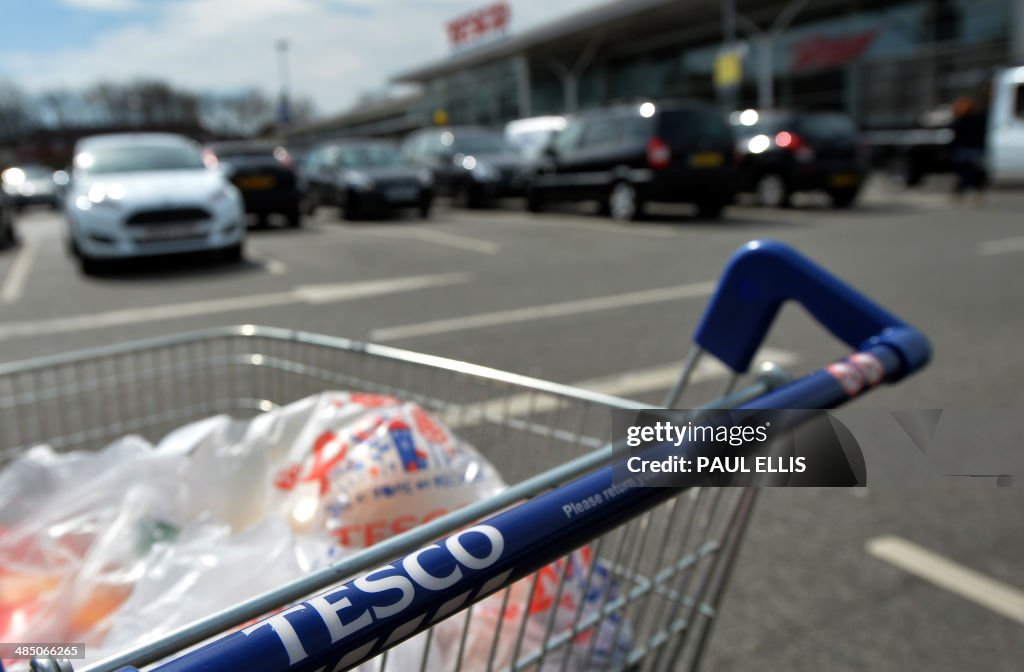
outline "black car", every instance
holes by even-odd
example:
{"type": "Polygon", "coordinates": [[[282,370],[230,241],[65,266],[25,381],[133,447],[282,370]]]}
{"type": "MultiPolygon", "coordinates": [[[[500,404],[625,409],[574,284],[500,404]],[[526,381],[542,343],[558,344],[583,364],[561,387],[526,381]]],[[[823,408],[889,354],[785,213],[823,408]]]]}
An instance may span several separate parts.
{"type": "Polygon", "coordinates": [[[0,250],[15,244],[17,239],[14,227],[13,216],[13,211],[14,207],[9,198],[6,194],[0,191],[0,250]]]}
{"type": "Polygon", "coordinates": [[[207,160],[218,165],[242,194],[246,212],[257,216],[260,225],[266,225],[271,214],[284,215],[289,226],[298,228],[301,224],[302,191],[291,157],[284,148],[275,144],[255,141],[232,141],[211,144],[204,149],[207,160]]]}
{"type": "Polygon", "coordinates": [[[679,202],[696,204],[700,217],[717,218],[734,196],[736,179],[732,136],[728,125],[719,112],[701,103],[687,101],[647,102],[591,110],[569,120],[566,128],[556,135],[534,167],[527,190],[527,206],[532,211],[540,211],[551,201],[596,201],[616,220],[632,220],[641,217],[647,202],[679,202]]]}
{"type": "Polygon", "coordinates": [[[525,160],[521,152],[509,143],[502,134],[484,128],[465,126],[421,129],[408,136],[402,146],[403,157],[432,172],[438,194],[452,197],[456,204],[465,207],[477,207],[497,198],[522,195],[525,160]]]}
{"type": "Polygon", "coordinates": [[[429,171],[412,165],[405,161],[395,146],[386,142],[369,140],[347,140],[317,146],[304,160],[304,177],[306,185],[306,212],[311,214],[321,205],[339,206],[345,219],[354,220],[373,214],[391,213],[404,208],[414,208],[423,219],[429,217],[433,198],[433,177],[429,171]]]}
{"type": "Polygon", "coordinates": [[[815,191],[827,193],[835,207],[850,207],[856,199],[867,173],[867,162],[862,151],[857,127],[848,115],[837,112],[758,111],[746,110],[730,116],[736,133],[740,172],[740,190],[755,194],[759,204],[775,207],[788,207],[794,193],[815,191]]]}

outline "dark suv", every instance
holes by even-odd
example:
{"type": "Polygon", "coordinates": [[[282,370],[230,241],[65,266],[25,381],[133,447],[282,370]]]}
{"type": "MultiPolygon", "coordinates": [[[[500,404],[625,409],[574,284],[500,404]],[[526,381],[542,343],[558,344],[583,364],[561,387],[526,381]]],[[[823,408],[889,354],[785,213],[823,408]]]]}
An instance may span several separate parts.
{"type": "Polygon", "coordinates": [[[745,111],[730,115],[736,133],[739,158],[741,191],[754,193],[760,204],[773,207],[788,207],[794,192],[822,191],[828,194],[835,207],[849,207],[856,199],[867,171],[867,164],[862,154],[857,126],[849,116],[839,112],[745,111]]]}
{"type": "Polygon", "coordinates": [[[695,203],[701,218],[716,218],[733,198],[735,190],[735,174],[733,141],[729,126],[719,112],[703,104],[686,101],[669,101],[623,105],[586,112],[570,120],[535,164],[527,189],[527,205],[532,212],[540,211],[550,201],[599,201],[612,218],[625,221],[640,218],[647,202],[674,202],[695,203]]]}
{"type": "Polygon", "coordinates": [[[208,145],[204,151],[204,160],[210,165],[216,164],[224,171],[228,178],[241,192],[247,213],[256,215],[260,226],[266,225],[271,214],[279,214],[285,217],[289,226],[298,228],[301,224],[301,191],[291,157],[284,148],[273,143],[258,141],[225,141],[208,145]]]}
{"type": "Polygon", "coordinates": [[[480,127],[457,127],[429,128],[411,133],[402,144],[402,154],[408,160],[432,172],[438,195],[451,196],[455,203],[463,207],[477,207],[496,198],[521,195],[524,159],[520,151],[510,144],[502,134],[480,127]]]}
{"type": "Polygon", "coordinates": [[[430,171],[416,167],[403,160],[397,148],[388,142],[365,139],[350,139],[322,144],[315,148],[304,161],[304,174],[307,194],[306,211],[311,215],[319,205],[337,205],[346,220],[356,220],[372,214],[394,214],[401,209],[416,209],[422,218],[429,217],[433,196],[433,179],[430,171]]]}

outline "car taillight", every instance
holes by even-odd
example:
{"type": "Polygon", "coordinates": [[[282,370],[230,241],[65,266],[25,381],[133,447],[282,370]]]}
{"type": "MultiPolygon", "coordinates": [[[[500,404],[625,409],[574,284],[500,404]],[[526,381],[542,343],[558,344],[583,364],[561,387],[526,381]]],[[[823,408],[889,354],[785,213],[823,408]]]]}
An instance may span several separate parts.
{"type": "Polygon", "coordinates": [[[782,131],[775,135],[775,142],[778,147],[794,151],[806,145],[802,138],[794,132],[782,131]]]}
{"type": "Polygon", "coordinates": [[[792,152],[799,161],[808,161],[813,160],[815,154],[813,148],[800,136],[794,132],[782,131],[775,135],[775,144],[780,148],[792,152]]]}
{"type": "Polygon", "coordinates": [[[291,156],[287,150],[282,147],[276,147],[273,153],[274,157],[283,165],[289,168],[293,168],[293,161],[291,156]]]}
{"type": "Polygon", "coordinates": [[[649,140],[646,146],[646,155],[647,161],[650,167],[657,169],[665,168],[670,164],[671,158],[671,151],[668,145],[660,138],[654,137],[649,140]]]}
{"type": "Polygon", "coordinates": [[[202,152],[202,160],[204,164],[207,168],[212,169],[217,167],[219,162],[216,156],[212,151],[208,149],[204,149],[202,152]]]}

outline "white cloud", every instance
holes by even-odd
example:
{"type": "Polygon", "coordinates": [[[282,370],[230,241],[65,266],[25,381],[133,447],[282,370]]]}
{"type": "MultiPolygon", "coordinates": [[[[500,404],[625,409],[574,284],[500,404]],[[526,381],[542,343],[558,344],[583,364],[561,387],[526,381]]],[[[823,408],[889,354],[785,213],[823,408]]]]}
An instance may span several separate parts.
{"type": "MultiPolygon", "coordinates": [[[[31,80],[18,83],[36,89],[58,86],[83,86],[100,79],[119,81],[141,77],[163,78],[179,85],[201,90],[234,89],[255,86],[271,94],[279,90],[276,43],[280,38],[288,39],[292,94],[312,97],[321,113],[335,112],[351,104],[362,92],[381,88],[390,75],[445,56],[448,51],[444,25],[452,18],[483,4],[487,0],[435,0],[431,3],[406,0],[180,0],[146,7],[158,14],[100,35],[85,35],[66,49],[41,53],[0,53],[0,71],[31,74],[31,80]]],[[[512,1],[513,31],[550,19],[550,0],[512,1]]],[[[597,0],[566,0],[558,4],[560,15],[583,6],[596,4],[597,0]]],[[[115,6],[134,0],[63,0],[68,3],[115,6]]]]}
{"type": "Polygon", "coordinates": [[[132,10],[138,8],[137,0],[62,0],[63,4],[76,9],[81,9],[97,11],[116,12],[132,10]]]}

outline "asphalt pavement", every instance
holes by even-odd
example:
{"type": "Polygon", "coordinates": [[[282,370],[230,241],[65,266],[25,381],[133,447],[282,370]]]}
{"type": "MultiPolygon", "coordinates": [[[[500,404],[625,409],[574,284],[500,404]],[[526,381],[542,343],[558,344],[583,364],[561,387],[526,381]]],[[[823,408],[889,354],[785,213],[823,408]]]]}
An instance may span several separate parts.
{"type": "MultiPolygon", "coordinates": [[[[731,251],[751,239],[774,238],[791,244],[928,333],[936,355],[926,372],[858,401],[863,408],[953,408],[1020,409],[1024,376],[1024,192],[993,192],[984,206],[954,205],[938,191],[901,192],[876,184],[858,208],[837,212],[814,200],[784,212],[734,206],[720,222],[699,221],[684,210],[660,210],[646,221],[625,226],[575,210],[532,216],[514,207],[466,211],[439,206],[430,220],[344,222],[325,208],[299,229],[251,230],[245,262],[234,264],[192,258],[120,265],[99,277],[83,277],[65,251],[59,216],[46,210],[26,212],[18,222],[23,245],[0,253],[0,363],[151,336],[238,323],[264,324],[374,341],[572,384],[601,382],[605,389],[655,404],[684,356],[707,297],[731,251]]],[[[803,489],[763,491],[707,654],[705,670],[1017,670],[1024,667],[1024,500],[1021,488],[870,488],[854,490],[803,489]],[[919,550],[937,557],[935,574],[909,571],[899,563],[919,550]]],[[[768,339],[771,352],[795,371],[808,371],[847,352],[797,308],[787,308],[768,339]]],[[[725,381],[714,379],[697,384],[690,399],[696,404],[718,393],[725,381]]],[[[996,440],[997,429],[978,428],[974,441],[996,440]]]]}

